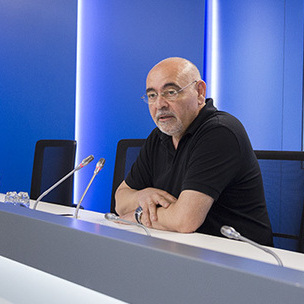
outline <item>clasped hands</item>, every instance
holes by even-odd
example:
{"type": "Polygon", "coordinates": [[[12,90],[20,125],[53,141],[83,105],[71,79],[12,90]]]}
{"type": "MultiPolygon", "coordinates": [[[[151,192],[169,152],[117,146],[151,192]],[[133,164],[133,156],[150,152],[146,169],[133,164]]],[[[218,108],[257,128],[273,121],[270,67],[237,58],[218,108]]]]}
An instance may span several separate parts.
{"type": "MultiPolygon", "coordinates": [[[[160,206],[164,208],[168,208],[171,204],[176,202],[178,200],[173,196],[164,190],[153,188],[146,188],[141,190],[138,190],[137,194],[137,198],[138,206],[142,207],[143,211],[141,218],[141,221],[144,226],[151,227],[153,222],[155,222],[158,220],[157,213],[157,208],[160,206]]],[[[122,218],[134,221],[135,219],[134,214],[134,210],[132,212],[125,214],[122,218]]]]}

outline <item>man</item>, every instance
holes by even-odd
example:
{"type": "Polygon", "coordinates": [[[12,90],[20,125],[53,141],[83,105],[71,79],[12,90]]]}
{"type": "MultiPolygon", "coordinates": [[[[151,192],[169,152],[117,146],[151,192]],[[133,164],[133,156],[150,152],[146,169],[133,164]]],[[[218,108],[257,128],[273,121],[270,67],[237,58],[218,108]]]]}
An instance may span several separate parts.
{"type": "Polygon", "coordinates": [[[121,183],[116,192],[116,211],[123,218],[139,222],[148,227],[184,233],[197,232],[221,236],[220,229],[223,225],[232,226],[243,235],[261,244],[273,246],[272,233],[265,202],[262,180],[259,166],[245,129],[237,119],[227,113],[219,111],[214,107],[212,99],[205,100],[206,87],[197,68],[188,60],[181,58],[168,58],[155,65],[147,76],[145,98],[149,105],[150,114],[157,126],[148,137],[126,180],[121,183]]]}

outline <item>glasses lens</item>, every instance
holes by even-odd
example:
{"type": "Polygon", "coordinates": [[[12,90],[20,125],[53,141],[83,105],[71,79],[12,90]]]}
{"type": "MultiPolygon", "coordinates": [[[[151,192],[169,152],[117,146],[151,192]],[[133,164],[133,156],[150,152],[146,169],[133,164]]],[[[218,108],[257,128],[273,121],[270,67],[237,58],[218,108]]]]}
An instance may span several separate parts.
{"type": "MultiPolygon", "coordinates": [[[[169,89],[159,94],[168,101],[175,101],[177,98],[179,91],[178,91],[174,89],[169,89]]],[[[149,104],[151,104],[155,102],[158,96],[159,95],[155,92],[148,92],[150,93],[146,94],[140,98],[143,100],[143,101],[149,104]]]]}
{"type": "Polygon", "coordinates": [[[155,92],[150,92],[147,94],[148,102],[150,103],[154,103],[156,101],[158,94],[155,92]]]}
{"type": "Polygon", "coordinates": [[[164,91],[162,94],[162,96],[166,99],[170,101],[172,101],[176,100],[178,93],[175,89],[169,89],[171,90],[164,91]]]}

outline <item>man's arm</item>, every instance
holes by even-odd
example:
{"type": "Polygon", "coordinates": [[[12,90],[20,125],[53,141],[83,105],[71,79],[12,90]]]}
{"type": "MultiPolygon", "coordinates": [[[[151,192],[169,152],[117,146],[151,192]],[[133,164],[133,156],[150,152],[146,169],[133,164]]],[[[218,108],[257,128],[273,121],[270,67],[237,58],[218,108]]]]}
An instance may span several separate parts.
{"type": "Polygon", "coordinates": [[[142,206],[143,212],[141,220],[145,226],[157,229],[187,233],[194,232],[204,221],[211,207],[214,200],[209,196],[200,192],[192,190],[184,190],[177,199],[168,193],[162,190],[153,188],[147,188],[139,191],[132,189],[123,181],[116,193],[116,202],[117,206],[116,210],[121,217],[135,222],[134,212],[138,206],[142,206]],[[161,207],[156,207],[158,203],[161,207]]]}
{"type": "Polygon", "coordinates": [[[115,205],[116,212],[120,215],[125,215],[132,211],[134,216],[135,209],[139,206],[143,207],[144,213],[148,213],[152,220],[157,220],[157,215],[156,213],[157,205],[167,208],[170,204],[175,202],[176,198],[170,194],[165,191],[158,189],[149,187],[142,190],[135,190],[131,188],[123,181],[120,185],[116,191],[115,195],[116,207],[115,205]]]}
{"type": "MultiPolygon", "coordinates": [[[[197,191],[191,190],[185,190],[180,193],[178,200],[175,203],[170,205],[167,209],[163,208],[158,208],[157,211],[158,220],[152,223],[152,227],[157,229],[173,231],[184,233],[190,233],[196,231],[203,223],[212,205],[214,200],[209,196],[203,193],[197,191]]],[[[143,221],[145,220],[143,217],[143,221]]]]}

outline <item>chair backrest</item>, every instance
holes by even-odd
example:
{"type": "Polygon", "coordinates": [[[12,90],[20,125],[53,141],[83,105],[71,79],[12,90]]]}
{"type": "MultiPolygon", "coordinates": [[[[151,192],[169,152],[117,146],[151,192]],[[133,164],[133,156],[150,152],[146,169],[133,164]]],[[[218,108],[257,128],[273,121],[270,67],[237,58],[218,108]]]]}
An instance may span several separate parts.
{"type": "MultiPolygon", "coordinates": [[[[30,198],[32,199],[36,199],[46,190],[68,173],[74,169],[76,149],[76,141],[72,140],[40,140],[36,143],[32,175],[30,198]]],[[[73,175],[65,181],[42,199],[48,202],[55,203],[63,205],[72,206],[73,202],[73,175]]]]}
{"type": "Polygon", "coordinates": [[[145,141],[145,139],[123,139],[118,142],[117,146],[115,164],[113,182],[112,188],[111,205],[111,212],[115,214],[115,192],[119,185],[125,178],[130,170],[138,155],[141,148],[145,141]]]}
{"type": "Polygon", "coordinates": [[[261,151],[255,150],[261,170],[265,193],[267,207],[274,234],[274,243],[275,247],[285,249],[304,252],[303,244],[304,242],[304,212],[303,208],[304,204],[304,152],[276,151],[261,151]]]}

